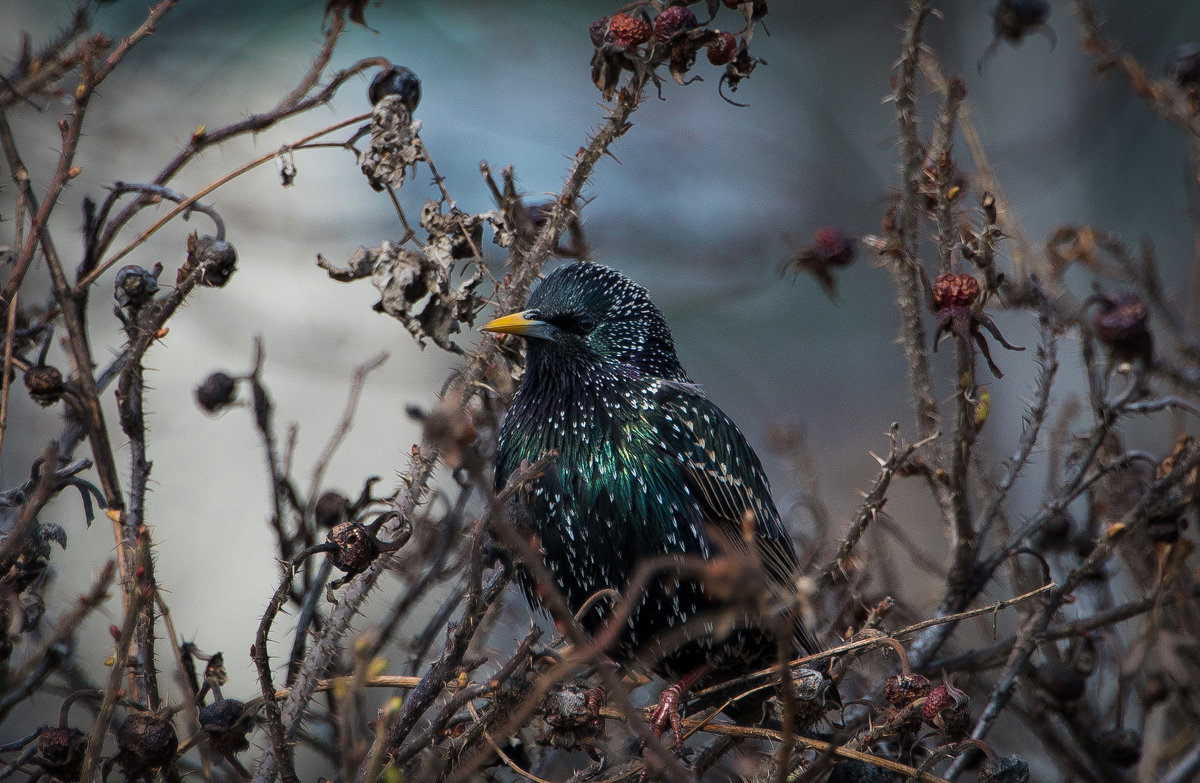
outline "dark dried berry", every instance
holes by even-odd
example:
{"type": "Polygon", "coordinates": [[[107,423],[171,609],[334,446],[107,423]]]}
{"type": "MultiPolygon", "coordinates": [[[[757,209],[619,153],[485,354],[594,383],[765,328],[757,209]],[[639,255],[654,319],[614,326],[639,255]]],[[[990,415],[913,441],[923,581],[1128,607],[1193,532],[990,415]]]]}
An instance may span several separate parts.
{"type": "Polygon", "coordinates": [[[349,499],[342,493],[335,491],[326,491],[318,499],[314,508],[314,520],[319,527],[331,528],[346,519],[350,503],[349,499]]]}
{"type": "Polygon", "coordinates": [[[1048,694],[1058,701],[1063,703],[1076,701],[1082,697],[1086,688],[1086,678],[1072,667],[1055,660],[1047,660],[1035,668],[1037,681],[1048,694]]]}
{"type": "Polygon", "coordinates": [[[376,540],[364,526],[356,522],[348,521],[334,526],[328,535],[328,541],[336,545],[336,550],[332,553],[331,560],[334,566],[340,570],[349,574],[358,574],[367,568],[380,553],[376,540]]]}
{"type": "Polygon", "coordinates": [[[1086,306],[1099,305],[1092,317],[1092,324],[1097,337],[1108,347],[1115,361],[1138,361],[1149,362],[1153,356],[1153,341],[1149,326],[1149,311],[1144,301],[1134,292],[1123,292],[1110,297],[1102,294],[1089,297],[1086,306]]]}
{"type": "Polygon", "coordinates": [[[31,398],[40,405],[44,407],[57,403],[61,398],[65,390],[63,374],[56,367],[47,365],[37,365],[27,370],[24,376],[24,383],[31,398]]]}
{"type": "Polygon", "coordinates": [[[207,735],[211,748],[222,753],[237,753],[248,749],[249,745],[247,735],[254,726],[253,715],[247,713],[245,703],[235,699],[221,699],[199,709],[199,720],[202,729],[207,735]]]}
{"type": "Polygon", "coordinates": [[[1050,13],[1050,6],[1046,0],[1000,0],[993,12],[994,30],[996,37],[1015,43],[1019,43],[1026,34],[1046,23],[1050,13]]]}
{"type": "Polygon", "coordinates": [[[974,350],[978,347],[994,376],[1000,378],[1002,373],[992,358],[988,343],[983,334],[984,329],[1007,350],[1024,351],[1023,347],[1009,343],[989,315],[977,306],[980,300],[980,284],[971,274],[950,272],[942,274],[931,285],[922,267],[920,272],[926,291],[927,308],[937,316],[937,325],[933,339],[933,350],[936,351],[943,335],[955,335],[967,349],[969,365],[973,366],[975,357],[974,350]]]}
{"type": "Polygon", "coordinates": [[[136,265],[128,265],[121,268],[116,275],[114,283],[114,297],[119,306],[136,309],[141,307],[152,299],[159,290],[157,280],[151,271],[136,265]]]}
{"type": "Polygon", "coordinates": [[[918,699],[928,696],[933,688],[930,681],[921,674],[912,674],[906,678],[902,675],[894,675],[886,680],[883,687],[884,696],[893,707],[903,707],[918,699]]]}
{"type": "MultiPolygon", "coordinates": [[[[831,681],[820,672],[812,669],[802,668],[792,671],[792,680],[794,689],[793,714],[794,724],[798,730],[805,730],[816,724],[836,703],[836,693],[833,689],[831,681]]],[[[779,699],[773,699],[771,703],[779,708],[776,717],[782,721],[783,705],[779,699]]]]}
{"type": "Polygon", "coordinates": [[[372,105],[378,104],[385,96],[398,96],[401,102],[411,114],[420,102],[421,94],[420,80],[411,69],[403,66],[395,65],[377,74],[373,79],[368,89],[368,97],[372,105]]]}
{"type": "Polygon", "coordinates": [[[728,8],[738,10],[748,2],[750,3],[751,15],[751,20],[756,21],[764,17],[768,14],[768,0],[723,0],[724,5],[728,8]]]}
{"type": "Polygon", "coordinates": [[[65,727],[46,727],[40,734],[38,740],[38,754],[48,769],[69,774],[78,774],[86,746],[86,736],[81,730],[65,727]]]}
{"type": "Polygon", "coordinates": [[[195,393],[197,404],[206,412],[212,414],[219,412],[235,402],[236,380],[227,374],[218,371],[211,374],[197,388],[195,393]]]}
{"type": "Polygon", "coordinates": [[[1072,518],[1063,511],[1055,511],[1050,513],[1046,523],[1040,531],[1037,541],[1039,547],[1045,549],[1054,549],[1067,542],[1072,526],[1072,518]]]}
{"type": "Polygon", "coordinates": [[[649,41],[651,34],[650,25],[642,18],[622,13],[618,13],[613,15],[609,24],[607,39],[617,46],[630,47],[649,41]]]}
{"type": "Polygon", "coordinates": [[[1023,347],[1011,344],[1003,336],[990,316],[981,309],[976,309],[980,296],[980,284],[970,274],[953,272],[942,274],[931,285],[922,268],[920,272],[926,291],[927,308],[937,316],[937,325],[933,339],[933,350],[936,351],[943,335],[955,335],[968,350],[968,362],[973,367],[976,345],[983,355],[992,373],[998,378],[1002,377],[1002,373],[991,357],[990,348],[983,334],[984,329],[1007,350],[1024,351],[1023,347]]]}
{"type": "Polygon", "coordinates": [[[1097,738],[1103,757],[1108,761],[1116,766],[1123,768],[1128,768],[1137,764],[1141,757],[1142,749],[1142,737],[1137,731],[1126,729],[1113,729],[1104,732],[1097,738]]]}
{"type": "Polygon", "coordinates": [[[733,61],[737,53],[738,48],[736,38],[728,32],[719,32],[714,40],[707,47],[707,57],[710,63],[718,66],[725,65],[733,61]]]}
{"type": "Polygon", "coordinates": [[[978,779],[980,783],[1028,783],[1030,776],[1028,764],[1021,756],[1013,754],[1014,756],[989,758],[984,764],[978,779]]]}
{"type": "Polygon", "coordinates": [[[814,232],[812,245],[802,248],[784,264],[784,268],[791,268],[798,273],[805,272],[813,275],[831,297],[836,297],[836,281],[833,271],[837,268],[851,264],[855,255],[855,238],[837,226],[822,226],[814,232]]]}
{"type": "Polygon", "coordinates": [[[909,707],[912,703],[929,695],[932,688],[930,681],[922,675],[913,674],[906,678],[902,675],[896,675],[889,678],[884,682],[883,690],[885,697],[892,706],[885,718],[898,734],[911,734],[919,731],[922,718],[922,707],[909,707]]]}
{"type": "Polygon", "coordinates": [[[179,746],[177,734],[169,720],[150,712],[134,712],[126,717],[117,734],[118,753],[115,760],[129,776],[140,776],[149,770],[164,766],[174,758],[179,746]]]}
{"type": "Polygon", "coordinates": [[[659,41],[665,43],[670,41],[675,37],[692,29],[698,25],[698,21],[691,9],[685,6],[669,6],[661,11],[655,18],[653,30],[655,38],[659,41]]]}
{"type": "Polygon", "coordinates": [[[1200,47],[1193,43],[1186,43],[1178,47],[1174,52],[1171,63],[1167,66],[1167,74],[1181,86],[1194,86],[1200,84],[1200,47]]]}
{"type": "Polygon", "coordinates": [[[818,228],[813,234],[813,247],[825,263],[837,267],[845,266],[851,263],[855,256],[855,238],[847,232],[837,226],[828,225],[818,228]]]}
{"type": "Polygon", "coordinates": [[[237,254],[231,243],[212,236],[199,236],[193,234],[188,237],[187,246],[188,257],[186,263],[179,271],[178,277],[182,279],[198,267],[202,270],[199,285],[222,288],[236,270],[237,254]]]}
{"type": "Polygon", "coordinates": [[[970,726],[969,698],[966,693],[947,682],[932,689],[924,705],[922,717],[927,725],[941,732],[949,742],[959,742],[967,736],[970,726]]]}
{"type": "Polygon", "coordinates": [[[967,273],[945,273],[936,278],[933,284],[932,292],[935,312],[939,312],[950,308],[962,308],[969,309],[975,304],[980,292],[980,286],[977,280],[971,275],[967,273]]]}

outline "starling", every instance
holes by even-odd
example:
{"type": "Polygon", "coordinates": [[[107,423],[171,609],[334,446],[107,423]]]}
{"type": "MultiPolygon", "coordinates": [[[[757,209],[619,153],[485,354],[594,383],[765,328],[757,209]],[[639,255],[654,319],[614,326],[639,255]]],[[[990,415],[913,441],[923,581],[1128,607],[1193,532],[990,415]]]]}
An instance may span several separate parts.
{"type": "MultiPolygon", "coordinates": [[[[761,563],[762,584],[785,596],[798,568],[795,551],[774,504],[760,460],[736,425],[690,380],[679,361],[667,323],[644,289],[614,269],[592,263],[571,263],[552,272],[531,294],[525,311],[497,318],[482,327],[484,331],[521,336],[528,346],[524,376],[502,426],[496,460],[496,488],[501,490],[518,466],[557,449],[558,456],[541,477],[516,494],[514,519],[535,542],[572,612],[579,612],[597,591],[624,590],[642,559],[656,556],[685,555],[712,560],[735,549],[761,563]]],[[[754,590],[731,579],[719,590],[694,571],[666,570],[642,592],[610,654],[621,662],[645,661],[675,685],[665,690],[653,720],[657,734],[670,727],[678,737],[677,706],[689,689],[771,666],[779,650],[759,611],[755,618],[744,593],[754,590]],[[737,603],[734,622],[720,611],[737,603]]],[[[580,620],[587,632],[596,634],[613,608],[612,601],[593,601],[580,620]]],[[[789,623],[789,652],[811,653],[820,649],[797,619],[789,623]]],[[[517,577],[532,607],[540,606],[536,583],[519,569],[517,577]]]]}

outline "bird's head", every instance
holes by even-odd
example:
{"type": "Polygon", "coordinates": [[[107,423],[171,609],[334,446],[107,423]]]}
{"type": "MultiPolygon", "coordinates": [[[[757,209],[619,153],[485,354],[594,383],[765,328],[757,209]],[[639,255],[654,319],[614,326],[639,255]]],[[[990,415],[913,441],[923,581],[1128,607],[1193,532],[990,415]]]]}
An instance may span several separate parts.
{"type": "Polygon", "coordinates": [[[661,312],[650,299],[645,289],[614,269],[592,263],[573,263],[552,271],[530,295],[526,310],[497,318],[481,327],[484,331],[516,335],[526,339],[530,355],[560,368],[573,367],[580,369],[625,366],[653,376],[674,380],[687,380],[676,356],[670,331],[661,312]]]}

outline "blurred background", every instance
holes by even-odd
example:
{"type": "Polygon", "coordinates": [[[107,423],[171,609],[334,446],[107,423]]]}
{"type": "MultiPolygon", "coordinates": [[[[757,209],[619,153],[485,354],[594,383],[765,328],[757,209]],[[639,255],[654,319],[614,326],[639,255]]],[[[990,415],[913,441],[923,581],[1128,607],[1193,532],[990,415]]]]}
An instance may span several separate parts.
{"type": "MultiPolygon", "coordinates": [[[[798,498],[804,483],[768,445],[768,431],[779,424],[802,429],[836,537],[847,525],[878,467],[868,452],[884,453],[891,421],[915,435],[890,275],[865,252],[838,280],[839,301],[830,301],[811,277],[780,273],[780,264],[822,224],[838,224],[854,234],[875,233],[898,178],[894,106],[885,102],[906,4],[900,0],[775,1],[751,51],[766,61],[733,97],[749,108],[732,106],[717,95],[718,70],[699,59],[701,82],[650,93],[585,190],[584,229],[594,257],[644,283],[668,317],[687,371],[741,426],[766,462],[781,508],[798,498]]],[[[233,694],[257,690],[247,650],[276,580],[267,477],[257,437],[246,410],[208,418],[193,404],[193,388],[212,370],[247,373],[256,335],[267,347],[263,378],[274,397],[279,431],[298,421],[297,475],[306,476],[341,416],[353,368],[383,350],[391,359],[368,379],[355,427],[330,467],[326,487],[354,496],[368,474],[393,483],[419,433],[404,406],[429,406],[454,359],[433,347],[421,352],[399,323],[370,311],[378,293],[366,282],[335,284],[314,263],[318,252],[335,263],[404,234],[389,200],[369,187],[349,152],[331,149],[297,153],[295,186],[283,189],[274,166],[262,166],[205,198],[221,213],[239,256],[238,271],[224,290],[198,289],[147,358],[153,491],[146,517],[156,530],[158,572],[180,633],[226,654],[233,694]],[[211,595],[217,576],[237,589],[211,595]]],[[[1067,3],[1052,3],[1057,46],[1036,35],[976,66],[992,39],[991,2],[949,3],[925,31],[946,72],[967,78],[969,111],[1016,216],[1035,249],[1061,223],[1091,224],[1135,244],[1145,235],[1155,243],[1166,288],[1184,302],[1191,276],[1194,237],[1186,202],[1187,139],[1151,115],[1123,82],[1099,79],[1079,50],[1077,24],[1067,3]]],[[[352,24],[340,41],[332,69],[378,54],[413,69],[422,80],[421,134],[454,199],[469,213],[492,207],[477,166],[512,166],[526,194],[558,193],[573,154],[605,112],[589,74],[588,24],[615,6],[600,2],[387,2],[366,7],[367,29],[352,24]]],[[[215,128],[271,107],[294,86],[320,46],[323,1],[184,0],[105,82],[93,101],[77,161],[83,166],[55,215],[61,252],[72,267],[80,254],[78,204],[115,181],[148,182],[200,125],[215,128]]],[[[344,88],[330,106],[210,151],[170,183],[178,192],[193,192],[254,157],[369,108],[366,77],[344,88]]],[[[979,445],[993,464],[1012,452],[1034,376],[1035,320],[997,314],[1006,337],[1030,351],[995,354],[1004,380],[988,379],[992,415],[979,445]]],[[[1101,2],[1111,33],[1158,74],[1178,44],[1200,39],[1200,3],[1101,2]]],[[[76,499],[64,495],[54,507],[70,536],[51,595],[60,607],[89,583],[114,546],[107,520],[84,528],[76,499]]],[[[17,389],[0,464],[0,487],[15,486],[60,426],[56,409],[38,409],[17,389]]],[[[36,47],[64,23],[71,4],[60,0],[3,0],[0,67],[11,68],[25,30],[36,47]]],[[[57,156],[57,121],[68,105],[53,102],[42,111],[20,106],[10,116],[37,193],[44,189],[57,156]]],[[[172,281],[190,230],[210,231],[207,218],[195,214],[190,225],[175,221],[125,261],[149,267],[161,260],[172,281]]],[[[920,487],[900,484],[888,508],[900,525],[935,534],[920,543],[934,559],[946,551],[920,487]]],[[[112,312],[110,272],[92,297],[91,324],[99,362],[120,349],[124,334],[112,312]]],[[[1123,430],[1129,446],[1164,455],[1173,441],[1168,414],[1123,430]]],[[[145,3],[121,1],[103,7],[96,26],[118,39],[144,20],[145,3]]],[[[91,619],[81,640],[84,665],[96,668],[112,651],[107,629],[118,610],[91,619]]],[[[1058,402],[1082,390],[1075,340],[1064,341],[1058,402]]],[[[1043,485],[1035,464],[1014,495],[1012,517],[1037,509],[1043,485]]],[[[423,169],[398,195],[410,219],[434,192],[423,169]]],[[[0,180],[0,245],[12,243],[14,191],[8,171],[0,180]]],[[[941,399],[952,396],[952,350],[936,357],[941,399]]],[[[925,88],[922,130],[929,133],[939,97],[925,88]]],[[[1071,273],[1076,295],[1091,293],[1087,275],[1071,273]]],[[[973,168],[961,138],[954,151],[968,175],[973,168]]],[[[388,601],[387,583],[371,601],[375,612],[388,601]]],[[[488,244],[499,275],[505,252],[488,244]]],[[[812,523],[799,509],[792,524],[812,523]]]]}

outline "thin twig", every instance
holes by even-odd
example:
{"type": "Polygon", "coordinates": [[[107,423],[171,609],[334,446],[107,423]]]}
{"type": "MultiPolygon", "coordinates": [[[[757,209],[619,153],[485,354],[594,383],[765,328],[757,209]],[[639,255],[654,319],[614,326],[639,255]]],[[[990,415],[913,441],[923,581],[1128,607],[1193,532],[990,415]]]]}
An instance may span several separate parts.
{"type": "Polygon", "coordinates": [[[100,757],[100,753],[117,705],[123,694],[121,684],[127,668],[127,658],[138,620],[147,605],[152,603],[154,590],[141,589],[134,579],[125,584],[125,592],[128,596],[125,605],[125,614],[115,646],[108,678],[99,710],[89,733],[79,781],[93,781],[100,757]]]}
{"type": "Polygon", "coordinates": [[[891,444],[887,459],[876,458],[880,465],[880,473],[874,485],[866,495],[854,521],[844,537],[835,556],[821,569],[817,577],[818,584],[829,585],[846,562],[865,531],[869,523],[874,520],[886,501],[886,492],[894,475],[905,466],[912,454],[931,440],[938,437],[938,433],[934,433],[928,439],[912,444],[904,444],[900,438],[897,425],[893,425],[889,434],[891,444]]]}
{"type": "MultiPolygon", "coordinates": [[[[305,148],[305,144],[342,128],[359,123],[370,117],[370,114],[363,114],[339,122],[303,137],[295,142],[282,146],[276,150],[256,158],[219,178],[180,202],[114,255],[109,256],[106,260],[77,282],[75,290],[80,291],[91,285],[97,278],[138,247],[167,223],[193,206],[195,202],[222,186],[255,168],[273,160],[281,154],[305,148]]],[[[113,220],[114,224],[122,219],[120,215],[113,220]]]]}
{"type": "Polygon", "coordinates": [[[380,353],[355,368],[345,406],[342,416],[315,465],[307,496],[306,519],[311,520],[326,471],[327,471],[338,448],[350,432],[365,383],[366,377],[388,359],[388,353],[380,353]]]}
{"type": "MultiPolygon", "coordinates": [[[[1144,526],[1149,515],[1170,489],[1200,464],[1200,448],[1193,448],[1191,452],[1179,459],[1171,472],[1153,484],[1133,509],[1129,511],[1119,523],[1111,527],[1104,538],[1098,542],[1090,554],[1059,583],[1051,585],[1042,606],[1025,620],[1010,654],[1003,674],[993,687],[986,705],[975,725],[971,736],[975,739],[983,740],[993,724],[1012,696],[1017,678],[1058,610],[1080,583],[1093,573],[1110,557],[1118,543],[1132,530],[1144,526]]],[[[959,757],[947,772],[947,777],[953,780],[965,767],[965,757],[959,757]]]]}

